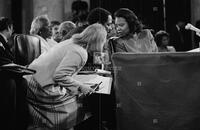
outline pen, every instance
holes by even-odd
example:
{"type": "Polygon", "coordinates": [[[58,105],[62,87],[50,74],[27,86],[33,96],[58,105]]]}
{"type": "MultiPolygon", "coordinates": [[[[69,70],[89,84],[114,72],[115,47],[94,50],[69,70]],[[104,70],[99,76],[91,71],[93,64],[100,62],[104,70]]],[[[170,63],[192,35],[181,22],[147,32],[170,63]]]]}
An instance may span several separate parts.
{"type": "MultiPolygon", "coordinates": [[[[101,82],[97,84],[95,88],[93,89],[95,92],[102,83],[102,80],[101,82]]],[[[93,93],[91,92],[90,92],[89,95],[93,93]]]]}
{"type": "Polygon", "coordinates": [[[101,85],[102,81],[98,84],[97,85],[94,89],[96,91],[100,85],[101,85]]]}

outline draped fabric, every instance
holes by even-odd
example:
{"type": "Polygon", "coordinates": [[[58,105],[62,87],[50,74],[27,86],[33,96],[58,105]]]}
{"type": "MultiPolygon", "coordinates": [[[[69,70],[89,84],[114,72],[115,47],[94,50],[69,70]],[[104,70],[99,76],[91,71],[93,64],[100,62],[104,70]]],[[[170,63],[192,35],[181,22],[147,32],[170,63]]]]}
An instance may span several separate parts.
{"type": "Polygon", "coordinates": [[[200,53],[188,53],[159,53],[145,54],[117,53],[113,55],[112,59],[114,64],[115,84],[116,88],[117,104],[117,126],[118,130],[199,130],[200,128],[200,69],[200,53]]]}

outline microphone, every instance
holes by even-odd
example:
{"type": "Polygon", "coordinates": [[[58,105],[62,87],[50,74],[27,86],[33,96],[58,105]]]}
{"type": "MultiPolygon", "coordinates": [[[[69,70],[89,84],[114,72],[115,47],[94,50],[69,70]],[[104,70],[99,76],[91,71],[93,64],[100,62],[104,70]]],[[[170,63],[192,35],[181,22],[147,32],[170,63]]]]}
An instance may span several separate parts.
{"type": "Polygon", "coordinates": [[[196,28],[196,27],[189,23],[185,26],[185,29],[195,31],[196,33],[200,33],[200,29],[196,28]]]}

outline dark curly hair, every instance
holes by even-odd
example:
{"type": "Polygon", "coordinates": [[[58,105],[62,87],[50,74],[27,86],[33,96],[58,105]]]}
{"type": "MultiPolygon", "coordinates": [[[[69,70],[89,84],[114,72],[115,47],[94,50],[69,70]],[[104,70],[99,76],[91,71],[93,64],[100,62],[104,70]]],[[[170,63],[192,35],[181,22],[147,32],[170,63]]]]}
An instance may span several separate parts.
{"type": "Polygon", "coordinates": [[[117,17],[121,17],[125,19],[128,24],[130,31],[130,33],[136,33],[134,32],[138,33],[141,32],[141,31],[143,27],[142,23],[140,22],[134,12],[127,8],[121,8],[115,12],[114,15],[115,19],[117,17]]]}
{"type": "Polygon", "coordinates": [[[165,32],[167,31],[161,30],[159,31],[155,34],[155,41],[157,45],[157,46],[161,46],[162,44],[162,37],[166,36],[166,37],[170,38],[170,37],[169,33],[165,32]]]}
{"type": "Polygon", "coordinates": [[[87,18],[87,20],[89,24],[90,25],[95,23],[99,23],[103,25],[107,22],[109,14],[110,16],[111,14],[111,13],[105,9],[98,7],[96,8],[95,8],[92,10],[90,12],[87,18]]]}
{"type": "Polygon", "coordinates": [[[7,29],[12,26],[13,26],[13,24],[12,20],[6,17],[1,17],[0,20],[0,31],[6,30],[7,29]]]}

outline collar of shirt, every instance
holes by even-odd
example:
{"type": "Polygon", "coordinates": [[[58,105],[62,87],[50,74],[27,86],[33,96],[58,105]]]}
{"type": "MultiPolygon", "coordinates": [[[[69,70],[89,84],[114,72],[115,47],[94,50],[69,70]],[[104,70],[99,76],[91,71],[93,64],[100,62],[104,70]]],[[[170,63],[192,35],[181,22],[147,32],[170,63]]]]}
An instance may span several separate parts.
{"type": "Polygon", "coordinates": [[[0,34],[4,39],[7,43],[8,42],[7,37],[6,39],[5,35],[3,35],[0,31],[0,34]]]}

